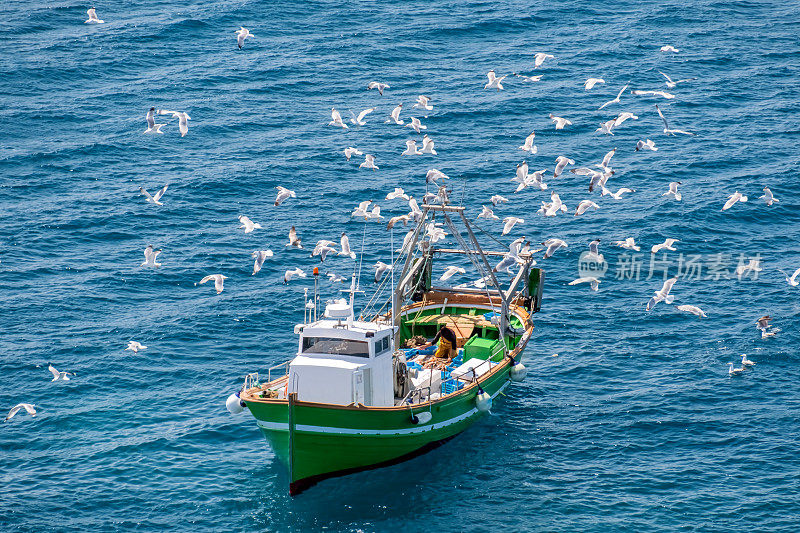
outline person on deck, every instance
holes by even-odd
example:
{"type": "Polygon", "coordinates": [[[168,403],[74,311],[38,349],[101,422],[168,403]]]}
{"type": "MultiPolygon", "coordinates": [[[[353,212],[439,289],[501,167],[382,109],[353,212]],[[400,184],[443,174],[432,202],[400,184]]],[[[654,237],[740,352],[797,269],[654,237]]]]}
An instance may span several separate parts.
{"type": "Polygon", "coordinates": [[[438,343],[438,348],[431,359],[427,361],[422,365],[426,368],[437,368],[444,369],[452,360],[457,354],[456,348],[457,344],[456,334],[452,330],[443,324],[434,338],[428,346],[438,343]]]}

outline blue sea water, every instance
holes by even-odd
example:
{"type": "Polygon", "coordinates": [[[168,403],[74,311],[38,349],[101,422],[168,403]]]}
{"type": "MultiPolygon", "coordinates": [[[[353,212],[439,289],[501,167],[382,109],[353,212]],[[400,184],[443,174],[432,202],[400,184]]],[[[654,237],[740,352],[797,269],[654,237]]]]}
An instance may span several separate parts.
{"type": "MultiPolygon", "coordinates": [[[[636,2],[390,2],[120,1],[93,4],[105,25],[85,25],[87,4],[72,1],[7,0],[0,5],[0,361],[2,409],[26,400],[39,406],[36,419],[20,414],[0,427],[0,529],[7,531],[159,530],[532,531],[796,531],[800,525],[798,294],[778,271],[800,267],[797,181],[800,132],[800,17],[795,3],[702,1],[636,2]],[[293,324],[302,320],[304,280],[282,285],[283,270],[318,265],[307,253],[284,250],[288,228],[294,223],[307,247],[347,230],[357,251],[364,225],[348,215],[360,200],[373,199],[392,217],[408,210],[382,198],[396,185],[421,198],[426,170],[435,166],[450,176],[453,197],[475,216],[493,193],[511,198],[495,212],[526,220],[502,239],[500,222],[479,223],[505,243],[523,234],[534,243],[556,236],[570,245],[542,263],[547,272],[544,302],[526,356],[531,375],[499,400],[490,416],[440,449],[401,465],[323,482],[294,500],[287,495],[285,474],[248,415],[229,416],[223,402],[247,373],[284,361],[294,350],[293,324]],[[700,305],[709,317],[701,320],[663,303],[645,313],[645,303],[664,277],[659,270],[650,278],[650,247],[669,237],[681,240],[667,256],[673,274],[681,254],[698,255],[703,266],[721,252],[734,270],[740,257],[761,257],[764,269],[755,280],[680,278],[673,290],[677,303],[700,305]],[[405,103],[402,117],[419,116],[410,106],[420,93],[430,96],[435,107],[424,119],[439,156],[401,157],[410,129],[382,123],[396,103],[405,103]],[[551,180],[554,158],[563,154],[588,167],[616,146],[610,186],[636,189],[619,201],[587,192],[587,178],[568,173],[551,180]],[[609,267],[598,292],[566,284],[577,276],[578,257],[597,236],[609,267]],[[182,139],[172,118],[161,135],[142,135],[150,106],[189,112],[189,133],[182,139]],[[526,155],[532,170],[547,168],[548,191],[513,192],[514,168],[526,155]],[[533,53],[550,52],[536,84],[509,75],[501,92],[484,90],[486,71],[533,73],[533,53]],[[671,90],[674,100],[623,95],[622,102],[597,111],[622,88],[667,90],[660,69],[675,79],[698,77],[671,90]],[[642,246],[640,279],[616,279],[626,252],[611,243],[631,236],[642,246]],[[361,128],[329,128],[330,107],[349,112],[377,106],[361,128]],[[379,171],[360,170],[341,155],[347,145],[375,154],[379,171]],[[572,210],[552,219],[534,214],[553,189],[572,210]],[[593,130],[623,110],[639,115],[604,137],[593,130]],[[726,364],[745,353],[758,364],[738,378],[728,378],[726,364]],[[761,341],[753,321],[768,313],[782,332],[761,341]],[[139,269],[145,245],[163,249],[159,270],[139,269]],[[653,103],[659,103],[673,126],[698,135],[666,137],[653,103]],[[146,203],[137,188],[155,189],[170,183],[161,208],[146,203]],[[277,254],[253,277],[251,251],[269,247],[277,254]],[[47,362],[78,374],[70,383],[50,383],[47,362]],[[228,275],[222,295],[197,281],[210,272],[228,275]],[[540,152],[535,157],[516,149],[533,129],[540,152]],[[246,236],[237,226],[242,213],[265,227],[246,236]],[[298,192],[277,209],[272,204],[278,184],[298,192]],[[726,196],[738,190],[751,199],[721,213],[726,196]],[[670,181],[681,181],[682,202],[661,197],[670,181]],[[256,36],[238,51],[234,32],[242,25],[256,36]],[[601,207],[575,218],[572,209],[587,197],[601,207]],[[547,114],[568,117],[574,125],[555,132],[547,114]],[[654,139],[658,152],[634,152],[637,139],[654,139]],[[768,208],[758,197],[768,185],[780,202],[768,208]],[[392,85],[382,97],[365,87],[373,79],[392,85]],[[137,356],[123,350],[131,338],[149,346],[137,356]],[[584,92],[587,77],[603,77],[606,83],[584,92]],[[676,54],[658,52],[665,43],[679,48],[676,54]]],[[[364,265],[389,259],[389,235],[381,224],[368,225],[364,265]]],[[[322,268],[349,275],[350,260],[332,257],[322,268]]],[[[332,297],[340,287],[323,282],[323,296],[332,297]]]]}

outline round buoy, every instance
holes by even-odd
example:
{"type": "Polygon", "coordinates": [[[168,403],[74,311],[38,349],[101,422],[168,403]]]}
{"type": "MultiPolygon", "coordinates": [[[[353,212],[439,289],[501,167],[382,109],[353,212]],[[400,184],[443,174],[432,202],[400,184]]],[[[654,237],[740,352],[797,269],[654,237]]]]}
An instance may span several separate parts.
{"type": "Polygon", "coordinates": [[[411,420],[413,424],[425,424],[431,421],[433,415],[429,412],[422,412],[415,415],[413,413],[411,420]]]}
{"type": "Polygon", "coordinates": [[[481,389],[480,390],[475,399],[476,407],[478,411],[483,413],[487,412],[491,409],[492,405],[492,399],[490,395],[481,389]]]}
{"type": "Polygon", "coordinates": [[[509,372],[509,376],[512,382],[520,382],[524,380],[527,374],[528,369],[521,363],[512,363],[512,366],[509,372]]]}
{"type": "Polygon", "coordinates": [[[226,401],[226,407],[228,411],[232,414],[238,414],[242,412],[245,405],[243,401],[239,397],[239,393],[234,393],[229,396],[226,401]]]}

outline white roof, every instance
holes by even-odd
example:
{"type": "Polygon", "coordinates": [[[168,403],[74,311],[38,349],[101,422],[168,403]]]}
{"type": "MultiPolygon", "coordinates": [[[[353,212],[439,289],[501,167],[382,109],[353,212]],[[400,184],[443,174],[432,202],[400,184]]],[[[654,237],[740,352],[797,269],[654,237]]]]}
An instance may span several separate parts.
{"type": "Polygon", "coordinates": [[[329,358],[325,358],[317,356],[313,357],[309,357],[302,355],[298,355],[291,361],[291,366],[310,366],[332,368],[330,367],[354,370],[364,367],[365,363],[355,363],[346,361],[341,359],[329,358]]]}
{"type": "Polygon", "coordinates": [[[353,321],[352,325],[347,326],[346,322],[342,322],[335,320],[324,319],[304,326],[302,330],[304,336],[326,336],[345,339],[364,339],[367,332],[379,333],[392,331],[392,326],[378,324],[374,322],[358,321],[353,321]]]}

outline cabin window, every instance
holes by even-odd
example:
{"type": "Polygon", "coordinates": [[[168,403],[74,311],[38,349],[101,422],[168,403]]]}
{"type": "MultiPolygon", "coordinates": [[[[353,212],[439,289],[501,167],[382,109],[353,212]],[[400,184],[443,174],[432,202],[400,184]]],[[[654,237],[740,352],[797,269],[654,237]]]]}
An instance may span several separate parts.
{"type": "Polygon", "coordinates": [[[346,339],[342,339],[321,337],[303,337],[303,353],[312,353],[342,355],[367,358],[369,357],[368,343],[364,341],[358,341],[346,339]]]}
{"type": "Polygon", "coordinates": [[[390,336],[386,336],[376,342],[376,355],[384,352],[389,350],[391,342],[390,341],[390,336]]]}

